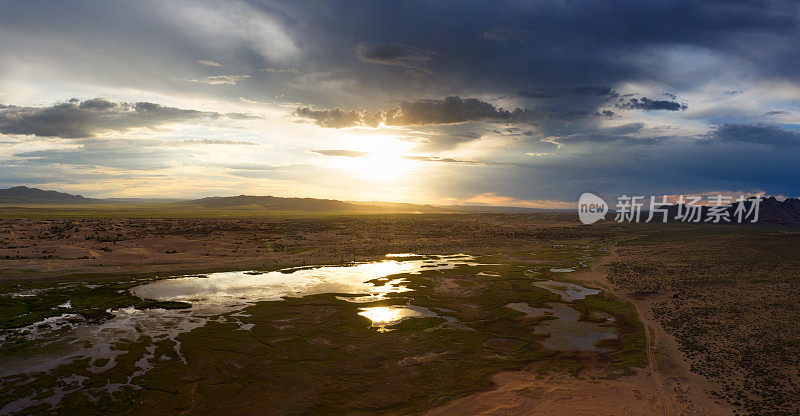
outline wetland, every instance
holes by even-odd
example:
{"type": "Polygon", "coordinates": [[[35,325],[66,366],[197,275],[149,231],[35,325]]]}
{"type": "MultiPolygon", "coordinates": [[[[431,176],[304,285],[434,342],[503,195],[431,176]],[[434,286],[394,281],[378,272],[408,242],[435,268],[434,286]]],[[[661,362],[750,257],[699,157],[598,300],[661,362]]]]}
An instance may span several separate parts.
{"type": "Polygon", "coordinates": [[[0,344],[2,355],[0,414],[59,413],[80,407],[105,412],[156,413],[163,409],[219,412],[235,408],[237,413],[257,413],[251,390],[261,387],[257,400],[271,403],[273,414],[359,412],[404,413],[420,411],[485,387],[489,375],[535,362],[566,361],[580,366],[579,354],[592,353],[609,362],[607,376],[616,377],[643,366],[643,329],[630,305],[603,292],[563,280],[570,274],[561,269],[586,267],[585,260],[602,254],[603,246],[575,245],[567,247],[544,247],[537,252],[475,256],[464,254],[387,254],[383,260],[346,264],[296,267],[270,271],[217,272],[140,281],[21,288],[3,294],[4,306],[20,301],[28,305],[50,302],[49,317],[20,326],[31,311],[7,318],[0,344]],[[114,293],[119,303],[99,311],[83,308],[81,301],[114,293]],[[549,262],[545,267],[519,260],[528,257],[549,262]],[[549,266],[556,263],[565,267],[555,271],[549,266]]]}
{"type": "Polygon", "coordinates": [[[796,293],[799,235],[791,226],[721,227],[672,224],[638,225],[601,222],[585,227],[570,215],[533,214],[427,215],[401,215],[233,218],[0,218],[0,413],[7,414],[403,414],[453,415],[474,414],[561,414],[568,413],[665,415],[791,414],[796,411],[797,362],[796,293]]]}

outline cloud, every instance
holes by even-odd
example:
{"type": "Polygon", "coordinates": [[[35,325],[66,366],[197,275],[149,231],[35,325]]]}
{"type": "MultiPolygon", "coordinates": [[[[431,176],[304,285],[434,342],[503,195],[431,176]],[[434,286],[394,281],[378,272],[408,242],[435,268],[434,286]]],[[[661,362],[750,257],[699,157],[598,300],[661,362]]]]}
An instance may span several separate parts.
{"type": "Polygon", "coordinates": [[[372,115],[367,111],[360,112],[353,110],[331,109],[317,110],[307,107],[298,107],[295,112],[296,116],[313,120],[319,125],[323,127],[336,128],[340,128],[365,125],[365,120],[372,115]]]}
{"type": "MultiPolygon", "coordinates": [[[[675,138],[671,136],[661,136],[657,137],[642,135],[645,124],[640,122],[635,122],[615,126],[603,127],[592,126],[591,129],[568,134],[554,135],[541,138],[539,141],[543,143],[551,143],[557,146],[559,149],[568,144],[598,145],[646,146],[659,144],[663,144],[675,138]]],[[[534,153],[533,155],[538,156],[542,154],[534,153]]]]}
{"type": "Polygon", "coordinates": [[[217,67],[221,67],[221,64],[217,62],[209,60],[198,60],[197,62],[203,65],[208,66],[217,67]]]}
{"type": "Polygon", "coordinates": [[[724,124],[713,129],[708,135],[712,140],[727,143],[742,143],[759,144],[780,147],[794,147],[800,145],[800,132],[786,129],[780,126],[764,124],[724,124]]]}
{"type": "Polygon", "coordinates": [[[429,156],[412,155],[402,156],[407,159],[412,160],[424,162],[435,162],[452,163],[470,165],[486,165],[486,162],[481,162],[477,161],[456,159],[452,158],[429,156]]]}
{"type": "Polygon", "coordinates": [[[662,100],[654,100],[646,97],[636,98],[634,97],[627,100],[628,101],[622,100],[616,104],[617,108],[633,110],[656,111],[654,110],[677,111],[687,110],[688,106],[679,102],[662,100]]]}
{"type": "Polygon", "coordinates": [[[365,152],[348,150],[308,150],[311,152],[326,156],[341,157],[364,157],[369,155],[369,152],[365,152]]]}
{"type": "Polygon", "coordinates": [[[404,101],[398,107],[376,112],[335,109],[316,110],[308,107],[300,107],[294,112],[298,116],[313,120],[321,126],[338,128],[356,126],[376,127],[381,124],[392,126],[401,126],[453,124],[475,121],[506,121],[524,116],[526,110],[517,109],[512,112],[496,107],[489,103],[475,98],[462,99],[456,95],[439,100],[404,101]]]}
{"type": "Polygon", "coordinates": [[[208,76],[198,79],[186,79],[186,81],[193,82],[202,83],[210,85],[236,85],[239,81],[250,78],[250,75],[217,75],[213,76],[208,76]]]}
{"type": "MultiPolygon", "coordinates": [[[[417,155],[406,155],[401,157],[405,159],[423,162],[436,162],[451,163],[475,165],[484,165],[487,163],[483,162],[442,157],[417,155]]],[[[347,157],[356,158],[370,156],[369,152],[356,151],[350,150],[308,150],[311,152],[326,156],[337,157],[347,157]]]]}
{"type": "Polygon", "coordinates": [[[122,140],[120,141],[105,141],[89,142],[76,148],[66,149],[47,149],[16,153],[14,162],[23,166],[43,165],[47,166],[58,165],[93,167],[106,167],[115,169],[148,170],[163,169],[173,165],[175,155],[151,144],[144,143],[137,143],[133,141],[122,140]]]}
{"type": "Polygon", "coordinates": [[[601,97],[605,96],[610,97],[618,94],[609,87],[601,86],[541,86],[520,91],[519,94],[526,98],[548,99],[581,96],[597,96],[601,97]]]}
{"type": "Polygon", "coordinates": [[[284,166],[280,166],[264,164],[246,163],[225,163],[218,166],[228,169],[235,170],[258,171],[273,171],[283,169],[286,167],[284,166]]]}
{"type": "Polygon", "coordinates": [[[784,115],[789,115],[790,113],[791,112],[780,110],[775,110],[773,111],[769,111],[764,113],[765,116],[784,115]]]}
{"type": "Polygon", "coordinates": [[[552,136],[542,139],[543,142],[547,142],[555,144],[560,147],[569,144],[591,144],[595,145],[604,144],[618,144],[628,146],[644,146],[653,145],[665,142],[670,137],[638,137],[629,135],[611,134],[599,132],[593,132],[591,133],[582,133],[559,136],[552,136]]]}
{"type": "Polygon", "coordinates": [[[180,141],[180,143],[191,144],[216,145],[253,145],[257,146],[261,143],[249,141],[228,140],[224,139],[186,139],[180,141]]]}
{"type": "MultiPolygon", "coordinates": [[[[288,2],[233,0],[106,2],[86,0],[49,14],[57,1],[0,3],[0,88],[6,105],[19,97],[29,100],[55,100],[64,89],[92,98],[97,91],[136,102],[136,95],[188,97],[224,106],[239,97],[260,103],[249,108],[273,112],[272,104],[303,103],[308,121],[329,127],[371,126],[394,123],[415,146],[407,153],[440,157],[443,163],[420,163],[418,188],[402,197],[458,195],[461,199],[488,192],[525,200],[575,200],[587,179],[607,178],[595,191],[619,192],[756,187],[794,195],[800,146],[794,145],[797,114],[800,18],[797,2],[734,0],[710,2],[553,1],[441,2],[396,2],[389,14],[380,2],[288,2]],[[527,163],[530,167],[465,166],[444,162],[448,158],[527,163]],[[447,110],[443,96],[473,97],[490,107],[461,102],[447,110]],[[273,73],[264,68],[296,69],[298,75],[273,73]],[[788,123],[782,127],[750,128],[777,120],[788,123]],[[543,136],[564,145],[559,151],[551,144],[536,141],[543,136]],[[720,126],[707,130],[716,119],[741,127],[720,126]],[[198,63],[199,59],[222,64],[227,69],[198,63]],[[249,79],[203,78],[248,75],[249,79]],[[418,98],[439,98],[423,106],[418,98]],[[655,129],[663,125],[675,126],[667,132],[655,129]],[[551,153],[546,157],[531,157],[524,154],[551,153]],[[365,43],[361,41],[388,41],[392,44],[365,43]]],[[[176,144],[154,148],[153,161],[167,151],[178,162],[212,156],[216,162],[294,163],[310,156],[305,149],[337,149],[319,133],[276,116],[246,135],[218,131],[171,138],[176,144]],[[223,155],[214,147],[179,142],[185,138],[243,139],[268,135],[271,146],[232,147],[223,155]]],[[[159,110],[143,115],[98,103],[71,113],[52,109],[60,118],[45,113],[45,107],[0,108],[0,129],[28,134],[102,137],[103,132],[162,126],[167,123],[205,123],[221,116],[194,114],[164,117],[159,110]]],[[[0,145],[0,160],[24,152],[78,144],[29,138],[17,145],[0,145]]],[[[356,182],[320,191],[332,197],[371,191],[356,182]]],[[[123,151],[105,150],[106,162],[133,163],[123,151]]],[[[312,184],[321,175],[298,168],[298,183],[312,184]]],[[[29,163],[15,169],[15,177],[30,175],[29,163]]],[[[310,195],[318,191],[308,184],[294,188],[310,195]]],[[[197,172],[185,172],[187,184],[195,182],[197,172]]],[[[46,173],[50,166],[42,161],[37,168],[46,173]]],[[[8,179],[9,167],[0,176],[8,179]]]]}
{"type": "Polygon", "coordinates": [[[93,137],[100,133],[108,131],[124,131],[135,128],[152,128],[171,123],[198,121],[229,116],[235,118],[250,117],[242,114],[225,115],[218,113],[174,108],[148,102],[129,103],[113,101],[103,98],[95,98],[88,100],[71,99],[67,102],[45,107],[31,107],[0,104],[0,133],[69,138],[93,137]]]}
{"type": "Polygon", "coordinates": [[[497,27],[483,33],[483,38],[487,40],[501,42],[514,39],[517,40],[521,40],[529,37],[534,33],[528,30],[518,29],[506,27],[497,27]]]}
{"type": "Polygon", "coordinates": [[[244,1],[232,0],[225,1],[205,0],[175,0],[167,3],[157,2],[143,2],[142,8],[150,9],[151,17],[147,20],[152,21],[154,17],[178,29],[178,35],[195,39],[204,46],[225,54],[232,45],[241,48],[245,47],[264,58],[274,60],[284,60],[296,56],[300,51],[295,41],[275,13],[268,12],[257,6],[244,1]]]}
{"type": "Polygon", "coordinates": [[[432,59],[433,53],[432,51],[423,50],[412,46],[395,43],[359,43],[356,47],[356,55],[358,59],[364,62],[401,67],[411,69],[417,69],[421,68],[432,59]]]}
{"type": "Polygon", "coordinates": [[[416,143],[416,151],[421,152],[432,152],[434,153],[454,148],[463,144],[475,142],[481,139],[482,134],[475,131],[477,126],[472,123],[464,123],[466,124],[454,125],[432,126],[424,128],[420,128],[416,135],[404,137],[403,140],[416,143]]]}
{"type": "Polygon", "coordinates": [[[387,125],[416,125],[439,124],[453,124],[471,121],[506,121],[513,117],[512,113],[501,108],[497,108],[490,103],[474,98],[462,99],[455,95],[438,100],[406,101],[400,104],[399,111],[390,113],[387,125]]]}
{"type": "Polygon", "coordinates": [[[150,139],[108,139],[88,138],[73,141],[77,146],[65,148],[53,148],[13,153],[13,158],[2,162],[31,167],[56,165],[98,168],[96,167],[110,168],[114,170],[148,170],[161,169],[190,164],[214,165],[201,162],[203,151],[188,150],[187,146],[217,146],[260,145],[254,142],[219,139],[158,140],[150,139]]]}
{"type": "Polygon", "coordinates": [[[282,68],[279,68],[267,67],[260,70],[267,73],[292,73],[296,74],[300,72],[297,69],[293,68],[286,69],[282,68]]]}
{"type": "Polygon", "coordinates": [[[355,127],[377,127],[382,124],[388,126],[406,126],[451,125],[472,122],[538,123],[543,122],[565,122],[602,117],[611,117],[615,114],[609,110],[598,112],[596,108],[553,109],[545,110],[522,108],[517,107],[512,110],[507,110],[476,98],[461,98],[457,96],[450,96],[443,99],[431,100],[402,101],[398,107],[372,112],[367,110],[321,109],[314,109],[310,107],[297,107],[294,115],[311,120],[321,126],[334,128],[355,127]]]}
{"type": "Polygon", "coordinates": [[[472,197],[463,201],[463,203],[468,204],[499,206],[506,206],[541,209],[572,209],[577,205],[573,202],[546,200],[535,200],[519,199],[512,197],[499,195],[489,192],[472,196],[472,197]]]}

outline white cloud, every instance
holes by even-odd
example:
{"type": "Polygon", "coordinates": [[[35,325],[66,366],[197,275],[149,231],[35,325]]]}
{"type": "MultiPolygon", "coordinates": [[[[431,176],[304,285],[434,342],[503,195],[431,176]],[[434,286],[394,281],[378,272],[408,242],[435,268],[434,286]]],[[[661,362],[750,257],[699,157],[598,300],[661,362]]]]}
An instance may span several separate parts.
{"type": "Polygon", "coordinates": [[[216,67],[220,67],[223,66],[219,63],[214,61],[208,60],[198,60],[198,63],[203,64],[201,65],[216,67]]]}
{"type": "Polygon", "coordinates": [[[248,75],[217,75],[215,76],[209,76],[198,79],[185,79],[186,81],[193,82],[202,83],[210,85],[235,85],[240,81],[251,77],[248,75]]]}
{"type": "Polygon", "coordinates": [[[198,1],[185,1],[155,2],[152,10],[161,18],[176,25],[199,41],[220,50],[224,50],[244,44],[269,61],[284,61],[297,55],[299,50],[294,41],[277,19],[241,1],[218,1],[214,0],[198,1]]]}

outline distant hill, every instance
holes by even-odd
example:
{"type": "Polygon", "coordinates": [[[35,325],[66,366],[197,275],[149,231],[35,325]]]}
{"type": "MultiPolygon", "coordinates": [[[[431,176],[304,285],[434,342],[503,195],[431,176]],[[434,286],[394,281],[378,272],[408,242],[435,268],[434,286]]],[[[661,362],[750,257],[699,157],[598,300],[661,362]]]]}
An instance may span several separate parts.
{"type": "Polygon", "coordinates": [[[211,208],[225,208],[255,206],[265,209],[279,211],[334,212],[355,212],[430,213],[512,213],[542,212],[547,210],[513,207],[452,205],[442,206],[374,201],[345,201],[309,198],[289,198],[266,196],[241,195],[229,197],[209,197],[187,202],[211,208]]]}
{"type": "Polygon", "coordinates": [[[471,205],[449,205],[441,207],[455,212],[468,213],[515,213],[519,214],[526,213],[559,212],[573,212],[576,210],[560,209],[554,209],[532,208],[523,207],[503,206],[471,205]]]}
{"type": "Polygon", "coordinates": [[[481,212],[508,213],[541,212],[541,210],[526,208],[491,206],[469,206],[455,205],[441,206],[375,201],[346,201],[311,198],[291,198],[268,196],[243,195],[227,197],[209,197],[193,200],[173,198],[112,198],[98,199],[49,190],[44,190],[22,186],[0,190],[0,203],[7,204],[147,204],[169,203],[189,204],[206,208],[215,208],[219,209],[255,207],[266,211],[350,213],[374,213],[378,212],[395,213],[477,213],[481,212]]]}
{"type": "Polygon", "coordinates": [[[764,199],[761,203],[760,218],[763,220],[759,222],[782,224],[800,223],[800,199],[788,198],[782,202],[773,197],[769,197],[764,199]]]}
{"type": "MultiPolygon", "coordinates": [[[[170,208],[191,206],[218,209],[243,209],[252,208],[256,211],[349,213],[523,213],[550,212],[575,212],[572,210],[552,210],[516,207],[464,205],[449,205],[443,206],[375,201],[345,201],[326,199],[243,195],[227,197],[209,197],[193,200],[161,198],[156,199],[124,198],[95,199],[66,193],[22,186],[0,190],[0,204],[140,204],[143,210],[152,207],[170,208]]],[[[791,198],[779,202],[774,196],[761,200],[758,223],[785,224],[800,223],[800,200],[791,198]]],[[[678,210],[678,206],[670,206],[668,216],[673,222],[678,210]]],[[[728,208],[730,219],[735,217],[734,208],[728,208]]],[[[702,207],[702,217],[706,217],[708,207],[702,207]]],[[[659,213],[654,221],[660,219],[659,213]]]]}
{"type": "MultiPolygon", "coordinates": [[[[779,201],[774,197],[767,197],[760,201],[758,223],[767,224],[791,224],[800,223],[800,200],[793,198],[788,198],[783,201],[779,201]]],[[[675,205],[668,208],[668,218],[673,221],[679,210],[686,213],[686,206],[681,206],[675,205]]],[[[735,203],[726,210],[729,218],[735,223],[736,214],[735,210],[737,204],[735,203]]],[[[701,218],[707,218],[708,206],[701,206],[701,218]]],[[[746,202],[745,208],[750,210],[750,202],[746,202]]],[[[656,221],[660,219],[662,215],[656,214],[656,221]]],[[[750,223],[749,217],[742,222],[750,223]]]]}
{"type": "Polygon", "coordinates": [[[31,188],[24,186],[19,186],[5,189],[0,189],[0,203],[81,203],[96,202],[97,200],[86,198],[80,195],[75,195],[49,190],[43,190],[36,188],[31,188]]]}
{"type": "Polygon", "coordinates": [[[329,212],[354,211],[364,211],[367,207],[336,200],[307,198],[285,198],[270,196],[239,195],[230,197],[208,197],[187,202],[211,208],[225,208],[249,206],[257,206],[266,209],[280,211],[306,211],[329,212]]]}

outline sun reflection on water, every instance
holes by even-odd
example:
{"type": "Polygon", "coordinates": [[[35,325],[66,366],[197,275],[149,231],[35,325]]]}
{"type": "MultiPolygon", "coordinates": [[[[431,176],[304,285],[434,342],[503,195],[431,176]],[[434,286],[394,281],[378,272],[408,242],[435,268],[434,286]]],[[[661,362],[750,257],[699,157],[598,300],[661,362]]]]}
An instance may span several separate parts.
{"type": "Polygon", "coordinates": [[[408,318],[427,317],[433,317],[438,315],[434,312],[421,306],[406,305],[408,306],[384,306],[360,308],[358,314],[365,317],[371,321],[373,327],[378,327],[379,332],[386,332],[391,331],[387,327],[398,323],[403,320],[408,318]]]}

